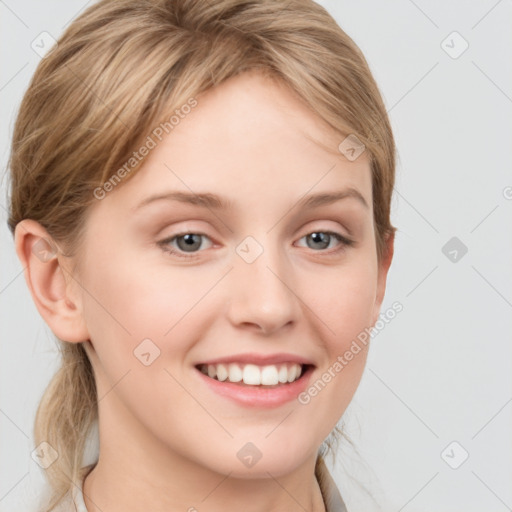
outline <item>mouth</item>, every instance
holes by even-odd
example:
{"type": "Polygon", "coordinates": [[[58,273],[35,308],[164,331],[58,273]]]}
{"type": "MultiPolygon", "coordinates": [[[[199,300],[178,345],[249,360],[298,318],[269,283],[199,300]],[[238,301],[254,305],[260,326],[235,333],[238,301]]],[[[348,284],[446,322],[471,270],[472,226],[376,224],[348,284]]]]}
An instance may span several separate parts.
{"type": "Polygon", "coordinates": [[[219,382],[223,382],[244,387],[261,388],[270,389],[289,386],[298,381],[306,374],[310,374],[315,365],[310,364],[304,364],[293,362],[285,362],[277,364],[272,364],[262,365],[233,362],[229,363],[207,364],[199,364],[194,367],[203,374],[211,379],[219,382]]]}

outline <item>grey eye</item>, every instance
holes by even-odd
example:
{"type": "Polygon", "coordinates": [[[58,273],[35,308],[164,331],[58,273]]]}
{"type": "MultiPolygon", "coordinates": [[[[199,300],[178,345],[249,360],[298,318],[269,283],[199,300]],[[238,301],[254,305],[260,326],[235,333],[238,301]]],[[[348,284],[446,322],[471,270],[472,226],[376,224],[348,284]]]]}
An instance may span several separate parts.
{"type": "Polygon", "coordinates": [[[203,235],[190,233],[188,234],[182,235],[175,237],[176,243],[179,249],[186,252],[193,252],[201,247],[202,239],[203,235]]]}
{"type": "Polygon", "coordinates": [[[314,232],[305,236],[307,242],[307,246],[313,249],[324,249],[329,246],[330,242],[334,235],[326,232],[314,232]],[[310,240],[312,244],[308,243],[310,240]]]}

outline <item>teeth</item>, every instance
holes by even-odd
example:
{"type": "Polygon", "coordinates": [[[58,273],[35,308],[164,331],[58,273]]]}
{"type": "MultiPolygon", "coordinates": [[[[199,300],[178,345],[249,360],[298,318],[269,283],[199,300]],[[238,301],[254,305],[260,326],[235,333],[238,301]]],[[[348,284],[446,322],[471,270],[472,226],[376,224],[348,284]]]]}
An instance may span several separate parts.
{"type": "Polygon", "coordinates": [[[255,365],[249,364],[244,366],[243,373],[243,383],[251,385],[261,385],[261,374],[260,369],[255,365]]]}
{"type": "Polygon", "coordinates": [[[291,383],[296,380],[301,376],[303,367],[299,364],[293,363],[289,363],[274,365],[259,366],[251,364],[232,363],[228,365],[224,364],[217,364],[201,365],[200,369],[202,373],[206,374],[211,378],[221,381],[227,381],[235,383],[243,381],[244,384],[257,386],[261,385],[272,386],[279,384],[291,383]]]}
{"type": "Polygon", "coordinates": [[[288,375],[288,382],[293,382],[295,379],[297,375],[297,369],[300,373],[300,368],[296,369],[298,368],[295,366],[294,366],[289,370],[288,375]]]}
{"type": "Polygon", "coordinates": [[[278,369],[274,365],[270,366],[266,366],[262,368],[261,375],[261,382],[266,385],[275,385],[279,383],[278,376],[278,369]]]}
{"type": "Polygon", "coordinates": [[[242,381],[243,377],[243,373],[240,367],[236,364],[230,364],[229,367],[229,376],[228,378],[230,382],[238,382],[242,381]]]}
{"type": "Polygon", "coordinates": [[[220,365],[217,365],[217,379],[220,381],[225,381],[228,377],[228,371],[226,366],[222,364],[218,364],[220,365]]]}
{"type": "Polygon", "coordinates": [[[286,366],[284,365],[280,367],[278,374],[278,380],[280,383],[284,383],[288,382],[288,371],[286,366]]]}

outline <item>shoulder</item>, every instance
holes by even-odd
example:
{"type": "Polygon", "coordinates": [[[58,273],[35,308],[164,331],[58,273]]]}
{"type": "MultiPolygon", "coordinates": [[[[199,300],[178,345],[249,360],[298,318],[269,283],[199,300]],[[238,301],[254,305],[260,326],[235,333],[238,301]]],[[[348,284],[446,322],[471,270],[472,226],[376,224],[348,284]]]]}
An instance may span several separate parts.
{"type": "Polygon", "coordinates": [[[65,495],[59,503],[51,512],[88,512],[83,497],[83,484],[86,476],[93,468],[95,464],[92,464],[81,468],[79,480],[74,488],[65,495]]]}
{"type": "Polygon", "coordinates": [[[77,510],[73,497],[71,493],[67,493],[59,503],[53,510],[52,512],[76,512],[77,510]]]}

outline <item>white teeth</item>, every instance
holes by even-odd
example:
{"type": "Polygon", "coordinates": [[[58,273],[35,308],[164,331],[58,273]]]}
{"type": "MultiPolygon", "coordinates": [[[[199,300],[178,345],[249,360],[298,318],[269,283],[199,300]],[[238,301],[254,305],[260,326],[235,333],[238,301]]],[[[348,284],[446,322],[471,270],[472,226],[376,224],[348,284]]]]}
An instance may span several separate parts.
{"type": "Polygon", "coordinates": [[[228,377],[228,371],[225,365],[221,364],[217,365],[217,378],[219,381],[223,381],[227,379],[228,377]]]}
{"type": "Polygon", "coordinates": [[[278,375],[278,379],[280,383],[286,383],[288,380],[288,371],[286,365],[284,365],[280,367],[278,375]]]}
{"type": "MultiPolygon", "coordinates": [[[[288,372],[288,382],[292,382],[295,380],[297,373],[297,365],[293,365],[288,372]]],[[[300,372],[300,367],[299,370],[300,372]]]]}
{"type": "Polygon", "coordinates": [[[251,385],[261,385],[261,374],[260,369],[255,365],[249,364],[244,366],[243,373],[243,383],[251,385]]]}
{"type": "Polygon", "coordinates": [[[243,373],[239,365],[233,363],[229,365],[229,381],[232,382],[238,382],[242,381],[243,377],[243,373]]]}
{"type": "Polygon", "coordinates": [[[276,366],[270,365],[271,366],[266,366],[262,368],[261,375],[261,384],[266,385],[275,385],[279,383],[278,376],[278,371],[276,366]]]}
{"type": "Polygon", "coordinates": [[[261,385],[272,386],[282,384],[290,383],[296,380],[301,376],[303,367],[299,364],[293,363],[286,363],[274,365],[259,366],[252,364],[229,363],[231,364],[218,364],[200,365],[200,371],[212,378],[221,381],[226,381],[235,383],[242,382],[247,385],[253,385],[257,386],[261,385]]]}

